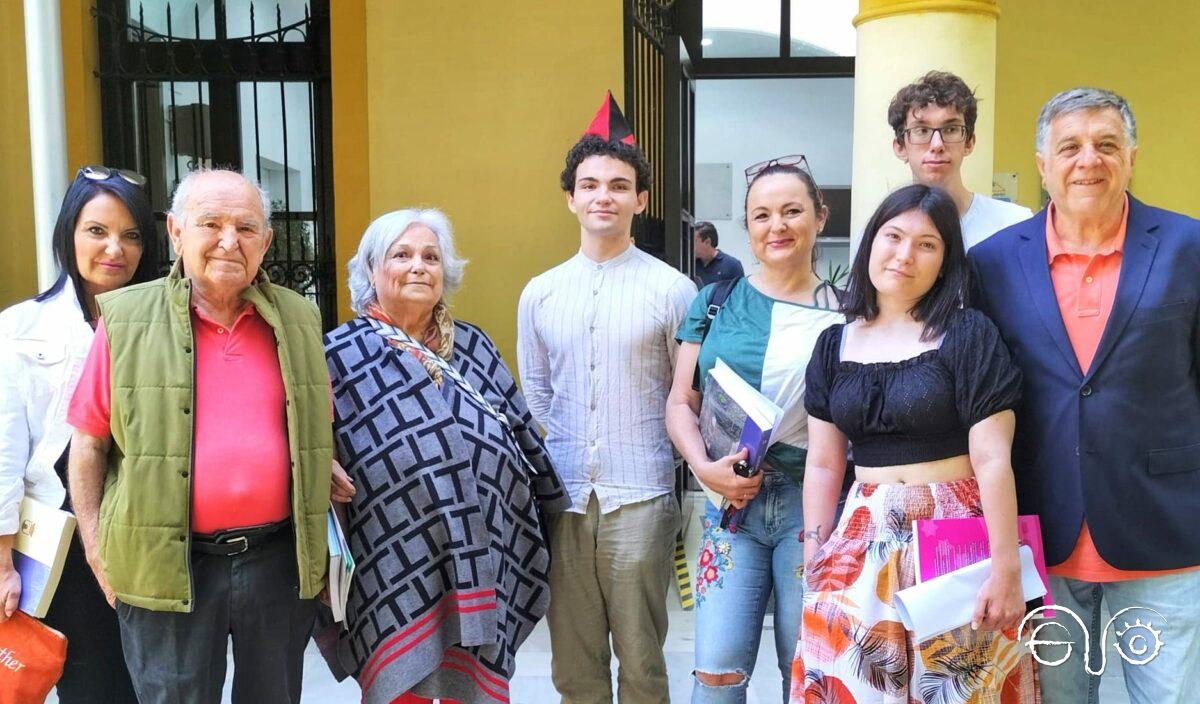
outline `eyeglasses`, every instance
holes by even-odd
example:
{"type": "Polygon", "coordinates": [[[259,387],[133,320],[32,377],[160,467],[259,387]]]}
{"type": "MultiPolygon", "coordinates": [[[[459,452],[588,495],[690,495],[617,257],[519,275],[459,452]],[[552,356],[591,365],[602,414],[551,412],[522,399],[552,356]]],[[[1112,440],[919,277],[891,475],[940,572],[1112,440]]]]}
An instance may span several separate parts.
{"type": "Polygon", "coordinates": [[[788,155],[756,163],[748,167],[744,171],[748,187],[760,173],[774,166],[795,167],[804,171],[812,178],[812,173],[810,168],[804,155],[788,155]]]}
{"type": "Polygon", "coordinates": [[[148,180],[142,175],[134,171],[123,169],[114,169],[100,165],[88,165],[80,168],[76,175],[95,181],[104,181],[116,176],[135,186],[144,187],[148,180]]]}
{"type": "Polygon", "coordinates": [[[965,141],[968,135],[967,127],[962,124],[951,124],[938,128],[923,126],[908,128],[903,131],[909,143],[917,145],[929,144],[932,140],[934,133],[938,133],[944,143],[960,143],[965,141]]]}

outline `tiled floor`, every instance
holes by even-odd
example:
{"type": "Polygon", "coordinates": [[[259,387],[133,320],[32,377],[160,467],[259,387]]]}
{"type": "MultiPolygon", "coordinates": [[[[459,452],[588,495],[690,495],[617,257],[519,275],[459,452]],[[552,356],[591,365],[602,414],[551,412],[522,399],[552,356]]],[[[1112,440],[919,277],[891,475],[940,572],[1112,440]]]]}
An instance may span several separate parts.
{"type": "MultiPolygon", "coordinates": [[[[513,704],[552,704],[559,701],[550,681],[549,635],[544,620],[518,653],[516,675],[512,682],[511,692],[513,704]]],[[[693,621],[691,613],[680,611],[677,607],[670,612],[670,627],[665,649],[670,681],[670,696],[674,703],[690,701],[693,636],[693,621]]],[[[359,701],[358,688],[352,679],[338,684],[332,677],[313,644],[306,655],[303,703],[308,704],[352,704],[359,701]]],[[[755,672],[749,689],[748,704],[764,704],[781,701],[780,677],[774,659],[770,626],[768,622],[761,643],[755,672]]],[[[1111,661],[1102,682],[1101,699],[1102,704],[1129,704],[1118,662],[1111,661]]],[[[229,693],[231,682],[227,680],[224,702],[230,702],[229,693]]],[[[57,698],[52,694],[48,702],[57,704],[57,698]]]]}
{"type": "MultiPolygon", "coordinates": [[[[551,704],[559,700],[551,682],[549,636],[544,619],[518,653],[516,674],[511,683],[512,704],[551,704]]],[[[670,696],[673,702],[688,702],[691,696],[694,641],[694,621],[692,613],[680,610],[676,596],[673,591],[669,598],[669,630],[664,649],[669,676],[670,696]]],[[[303,704],[350,704],[360,701],[358,687],[352,679],[339,683],[334,680],[315,646],[311,644],[306,654],[303,704]]],[[[764,704],[781,701],[781,679],[774,655],[772,625],[768,616],[760,646],[756,665],[748,691],[747,704],[764,704]]],[[[1129,704],[1119,663],[1111,658],[1100,691],[1102,704],[1129,704]]],[[[697,553],[699,533],[698,521],[689,521],[688,555],[697,553]]],[[[226,682],[224,702],[230,702],[231,677],[226,682]]],[[[52,694],[48,702],[57,704],[57,698],[52,694]]],[[[614,660],[614,691],[617,664],[614,660]]]]}
{"type": "MultiPolygon", "coordinates": [[[[550,680],[550,635],[543,620],[517,654],[517,671],[511,687],[512,704],[551,704],[559,702],[550,680]]],[[[691,695],[692,614],[675,607],[671,611],[671,625],[666,644],[667,671],[671,679],[671,700],[676,703],[689,702],[691,695]]],[[[359,689],[353,680],[335,681],[313,644],[309,647],[305,659],[304,704],[353,704],[359,701],[359,689]]],[[[779,669],[775,665],[769,619],[764,628],[754,675],[750,680],[749,704],[765,704],[780,702],[781,696],[779,669]]],[[[1118,663],[1112,660],[1100,687],[1100,701],[1104,704],[1129,704],[1118,663]]],[[[224,701],[228,704],[231,682],[227,680],[224,701]]],[[[58,699],[51,693],[48,703],[58,704],[58,699]]],[[[617,691],[615,679],[612,690],[617,691]]]]}
{"type": "MultiPolygon", "coordinates": [[[[549,636],[543,621],[519,653],[517,671],[511,687],[513,704],[550,704],[559,701],[550,680],[549,636]]],[[[675,610],[670,613],[670,628],[665,650],[670,680],[670,695],[673,702],[690,701],[693,634],[691,613],[675,610]]],[[[314,646],[310,645],[305,662],[304,704],[352,704],[359,701],[358,688],[352,679],[339,683],[334,680],[314,646]]],[[[747,700],[748,704],[765,704],[781,700],[780,678],[770,644],[772,640],[768,623],[760,649],[755,672],[752,678],[747,700]]],[[[1102,681],[1101,700],[1102,704],[1128,704],[1120,668],[1111,663],[1102,681]]],[[[230,702],[231,681],[227,680],[224,702],[230,702]]],[[[57,704],[57,698],[53,693],[47,702],[57,704]]]]}

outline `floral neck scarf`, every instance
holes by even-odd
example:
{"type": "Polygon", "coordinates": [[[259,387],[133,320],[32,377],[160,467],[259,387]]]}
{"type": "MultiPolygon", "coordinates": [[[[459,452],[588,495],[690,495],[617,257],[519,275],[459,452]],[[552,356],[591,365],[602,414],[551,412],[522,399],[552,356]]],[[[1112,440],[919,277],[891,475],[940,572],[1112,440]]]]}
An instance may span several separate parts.
{"type": "MultiPolygon", "coordinates": [[[[449,360],[453,354],[454,342],[454,322],[445,303],[441,300],[434,306],[431,324],[416,344],[409,344],[403,340],[393,337],[386,338],[391,346],[410,353],[422,364],[438,388],[443,384],[443,366],[435,360],[429,358],[428,352],[432,351],[443,360],[449,360]]],[[[391,326],[396,325],[378,303],[374,302],[368,306],[367,316],[391,326]]]]}

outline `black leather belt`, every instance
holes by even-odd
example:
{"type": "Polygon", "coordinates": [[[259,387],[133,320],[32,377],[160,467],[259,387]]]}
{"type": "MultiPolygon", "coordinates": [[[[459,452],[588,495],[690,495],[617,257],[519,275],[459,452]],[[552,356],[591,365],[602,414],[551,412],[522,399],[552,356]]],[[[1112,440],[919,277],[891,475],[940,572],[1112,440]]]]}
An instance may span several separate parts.
{"type": "Polygon", "coordinates": [[[192,534],[192,549],[200,553],[228,556],[237,555],[260,546],[281,530],[291,525],[291,518],[274,523],[223,530],[210,534],[192,534]]]}

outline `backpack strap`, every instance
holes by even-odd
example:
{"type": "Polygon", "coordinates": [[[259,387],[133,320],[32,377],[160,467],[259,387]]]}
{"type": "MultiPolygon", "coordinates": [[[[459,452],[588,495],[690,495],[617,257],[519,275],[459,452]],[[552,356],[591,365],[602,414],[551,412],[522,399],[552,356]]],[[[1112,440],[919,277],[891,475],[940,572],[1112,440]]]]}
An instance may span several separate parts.
{"type": "MultiPolygon", "coordinates": [[[[707,306],[705,316],[700,328],[701,338],[698,344],[703,345],[715,317],[741,278],[719,280],[709,288],[707,294],[707,306]]],[[[693,382],[693,390],[700,391],[700,377],[699,362],[697,361],[693,382]]]]}

